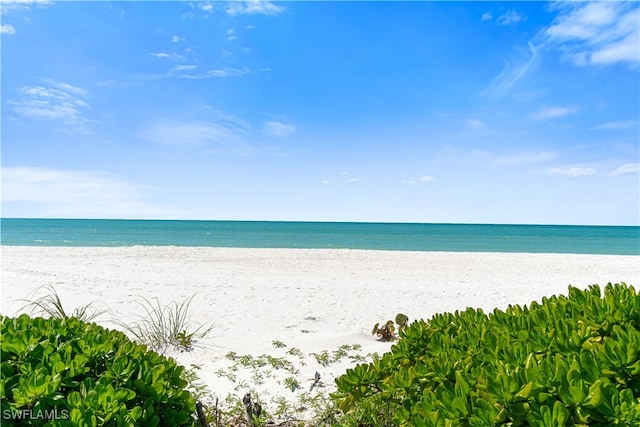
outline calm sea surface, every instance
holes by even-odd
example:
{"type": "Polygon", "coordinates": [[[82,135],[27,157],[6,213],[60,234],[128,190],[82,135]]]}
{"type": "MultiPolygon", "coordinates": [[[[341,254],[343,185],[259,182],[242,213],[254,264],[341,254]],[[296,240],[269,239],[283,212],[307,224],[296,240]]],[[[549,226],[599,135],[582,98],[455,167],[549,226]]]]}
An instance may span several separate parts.
{"type": "Polygon", "coordinates": [[[640,255],[640,226],[579,226],[523,225],[446,224],[290,222],[230,221],[114,220],[42,219],[1,219],[1,245],[40,246],[110,246],[159,245],[261,248],[337,248],[426,251],[512,252],[640,255]]]}

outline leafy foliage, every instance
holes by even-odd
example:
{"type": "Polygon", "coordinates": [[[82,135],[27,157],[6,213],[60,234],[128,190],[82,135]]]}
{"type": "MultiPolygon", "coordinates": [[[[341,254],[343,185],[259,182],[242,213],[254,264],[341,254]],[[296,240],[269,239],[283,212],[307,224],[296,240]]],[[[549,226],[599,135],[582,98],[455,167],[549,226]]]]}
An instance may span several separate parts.
{"type": "Polygon", "coordinates": [[[487,316],[482,310],[468,309],[462,312],[438,314],[428,321],[416,321],[399,333],[401,338],[388,353],[369,364],[358,365],[336,380],[338,390],[333,395],[342,412],[359,415],[359,425],[380,425],[389,417],[396,426],[493,426],[500,425],[523,426],[640,426],[640,296],[632,286],[607,284],[603,294],[599,286],[594,285],[585,290],[569,287],[568,296],[544,298],[541,304],[534,302],[527,307],[509,306],[505,311],[495,310],[487,316]]]}
{"type": "Polygon", "coordinates": [[[75,318],[31,318],[24,314],[16,318],[0,317],[0,330],[2,334],[0,391],[3,425],[14,425],[11,414],[19,414],[26,409],[37,414],[57,414],[61,419],[52,421],[35,417],[19,421],[20,425],[29,426],[54,425],[103,426],[139,425],[144,426],[175,426],[192,425],[195,400],[185,388],[184,369],[173,361],[131,341],[122,332],[105,329],[95,324],[85,323],[75,318]]]}

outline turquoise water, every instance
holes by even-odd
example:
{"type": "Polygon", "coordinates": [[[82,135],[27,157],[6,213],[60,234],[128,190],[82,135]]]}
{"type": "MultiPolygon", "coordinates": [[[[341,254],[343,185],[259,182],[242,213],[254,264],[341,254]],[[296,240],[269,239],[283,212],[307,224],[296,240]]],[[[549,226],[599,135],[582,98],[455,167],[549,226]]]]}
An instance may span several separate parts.
{"type": "Polygon", "coordinates": [[[424,251],[514,252],[640,255],[640,227],[632,226],[503,225],[465,224],[365,223],[287,222],[233,221],[113,220],[44,219],[1,219],[1,245],[40,246],[113,246],[158,245],[260,248],[337,248],[424,251]]]}

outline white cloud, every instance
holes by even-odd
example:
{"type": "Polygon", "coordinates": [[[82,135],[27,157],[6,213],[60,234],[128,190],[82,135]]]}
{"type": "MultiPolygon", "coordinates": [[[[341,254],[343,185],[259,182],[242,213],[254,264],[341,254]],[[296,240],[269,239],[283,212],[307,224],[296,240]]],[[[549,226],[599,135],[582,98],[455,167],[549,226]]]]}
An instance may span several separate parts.
{"type": "Polygon", "coordinates": [[[72,94],[78,96],[85,97],[89,96],[89,92],[86,90],[63,82],[59,82],[49,79],[45,79],[44,81],[56,87],[61,90],[72,94]]]}
{"type": "Polygon", "coordinates": [[[518,14],[517,12],[513,10],[509,10],[504,14],[499,17],[498,17],[496,22],[500,25],[507,26],[507,25],[516,24],[521,21],[524,20],[524,16],[522,14],[518,14]]]}
{"type": "Polygon", "coordinates": [[[640,42],[640,32],[637,31],[633,34],[629,35],[623,39],[617,42],[608,44],[591,53],[591,62],[595,64],[608,64],[627,61],[636,63],[640,63],[640,42]]]}
{"type": "Polygon", "coordinates": [[[638,125],[638,120],[622,120],[618,121],[614,121],[606,122],[596,126],[589,128],[596,130],[619,130],[629,128],[638,125]]]}
{"type": "Polygon", "coordinates": [[[201,2],[203,3],[199,3],[199,8],[204,11],[210,14],[211,13],[212,13],[214,8],[212,3],[208,2],[201,2]]]}
{"type": "Polygon", "coordinates": [[[89,133],[88,123],[92,121],[85,117],[84,112],[90,107],[82,98],[88,97],[89,93],[84,89],[70,85],[66,83],[49,80],[43,80],[50,86],[23,86],[18,89],[19,99],[8,101],[14,111],[26,117],[39,120],[56,120],[66,125],[64,130],[85,133],[89,133]]]}
{"type": "Polygon", "coordinates": [[[567,167],[563,168],[552,168],[547,171],[548,174],[557,175],[563,175],[571,177],[583,176],[596,174],[598,172],[595,169],[586,167],[567,167]]]}
{"type": "Polygon", "coordinates": [[[278,137],[285,137],[295,133],[296,129],[294,125],[284,123],[276,121],[270,121],[265,123],[263,128],[264,132],[270,135],[278,137]]]}
{"type": "Polygon", "coordinates": [[[491,12],[487,12],[482,14],[481,19],[482,21],[491,20],[493,18],[493,14],[492,16],[491,12]]]}
{"type": "Polygon", "coordinates": [[[96,82],[97,87],[127,87],[140,86],[141,84],[140,82],[126,81],[121,81],[113,79],[108,79],[110,80],[105,80],[96,82]]]}
{"type": "Polygon", "coordinates": [[[4,24],[0,25],[0,34],[6,34],[11,35],[15,34],[15,27],[14,29],[13,25],[7,24],[4,24]]]}
{"type": "Polygon", "coordinates": [[[233,1],[229,3],[229,6],[226,10],[227,14],[234,16],[236,15],[249,14],[277,15],[286,9],[282,6],[279,6],[269,1],[257,0],[250,0],[248,1],[233,1]]]}
{"type": "Polygon", "coordinates": [[[611,171],[611,175],[619,175],[629,173],[633,173],[640,172],[640,163],[628,163],[622,165],[616,169],[612,172],[611,171]]]}
{"type": "Polygon", "coordinates": [[[546,120],[558,118],[574,113],[576,110],[572,108],[564,107],[559,107],[543,106],[541,109],[531,115],[530,117],[536,120],[546,120]]]}
{"type": "Polygon", "coordinates": [[[155,123],[150,126],[138,134],[143,139],[160,144],[184,147],[199,147],[212,144],[217,145],[235,146],[243,143],[242,135],[243,131],[241,128],[229,126],[217,123],[168,121],[155,123]]]}
{"type": "Polygon", "coordinates": [[[542,36],[549,44],[557,46],[565,52],[565,56],[575,64],[580,66],[600,64],[605,65],[624,62],[636,65],[640,64],[640,9],[635,2],[568,2],[561,7],[561,12],[554,21],[552,25],[543,30],[542,36]]]}
{"type": "Polygon", "coordinates": [[[466,126],[472,128],[481,128],[487,125],[486,124],[486,123],[480,120],[476,119],[468,119],[466,122],[466,126]]]}
{"type": "Polygon", "coordinates": [[[425,175],[415,179],[416,178],[402,181],[406,184],[413,185],[421,183],[425,183],[430,182],[435,180],[435,178],[431,176],[427,175],[425,175]]]}
{"type": "Polygon", "coordinates": [[[338,185],[343,184],[354,184],[360,182],[362,182],[362,179],[355,177],[350,176],[349,172],[344,171],[339,174],[340,176],[341,177],[334,181],[330,180],[322,180],[321,183],[325,185],[329,185],[336,184],[338,185]]]}
{"type": "Polygon", "coordinates": [[[186,40],[185,39],[185,38],[174,35],[171,40],[173,44],[174,43],[175,43],[186,40]]]}
{"type": "Polygon", "coordinates": [[[216,123],[225,125],[226,127],[233,128],[237,129],[237,132],[242,133],[247,130],[251,129],[251,125],[243,119],[224,112],[214,106],[210,105],[203,105],[202,110],[207,112],[208,114],[216,123]]]}
{"type": "Polygon", "coordinates": [[[252,70],[246,67],[238,68],[233,68],[229,67],[221,69],[213,69],[203,73],[193,73],[198,67],[195,65],[180,64],[173,67],[163,74],[146,75],[139,78],[146,80],[153,80],[174,77],[188,79],[205,79],[212,78],[235,77],[240,77],[252,73],[252,70]]]}
{"type": "Polygon", "coordinates": [[[46,0],[2,0],[0,3],[0,13],[6,13],[10,12],[14,10],[30,10],[30,6],[45,7],[51,5],[54,1],[46,0]]]}
{"type": "Polygon", "coordinates": [[[172,67],[170,71],[170,72],[174,72],[189,71],[194,70],[198,67],[195,65],[177,65],[173,67],[172,67]]]}
{"type": "Polygon", "coordinates": [[[493,98],[496,98],[504,95],[521,79],[536,66],[539,61],[538,54],[538,49],[531,43],[528,44],[529,50],[527,57],[523,54],[516,60],[506,61],[503,69],[492,81],[487,88],[483,91],[483,95],[493,98]]]}
{"type": "Polygon", "coordinates": [[[155,53],[150,53],[150,55],[155,57],[159,59],[168,59],[176,61],[185,60],[185,58],[181,55],[175,53],[157,52],[155,53]]]}
{"type": "Polygon", "coordinates": [[[250,68],[244,67],[242,68],[233,68],[215,69],[211,70],[206,74],[210,77],[227,77],[242,76],[250,73],[251,72],[250,68]]]}
{"type": "Polygon", "coordinates": [[[496,161],[498,164],[509,165],[521,165],[528,164],[545,162],[550,161],[556,159],[558,155],[556,152],[548,151],[523,151],[521,152],[497,157],[496,161]]]}
{"type": "Polygon", "coordinates": [[[116,176],[100,171],[62,170],[34,167],[3,167],[2,172],[2,200],[4,213],[15,212],[23,216],[58,217],[94,217],[147,218],[166,215],[166,211],[143,201],[144,194],[150,187],[127,182],[116,176]],[[18,212],[17,209],[26,209],[27,215],[23,212],[18,212]]]}

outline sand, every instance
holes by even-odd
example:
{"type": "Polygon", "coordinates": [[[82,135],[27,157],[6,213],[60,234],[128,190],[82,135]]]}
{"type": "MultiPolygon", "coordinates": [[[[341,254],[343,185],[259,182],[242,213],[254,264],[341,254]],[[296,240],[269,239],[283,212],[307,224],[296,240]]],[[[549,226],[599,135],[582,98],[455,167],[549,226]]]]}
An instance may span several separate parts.
{"type": "Polygon", "coordinates": [[[214,324],[215,328],[208,338],[198,341],[203,347],[182,353],[175,351],[168,352],[186,366],[196,365],[202,382],[215,397],[241,396],[248,390],[255,391],[264,402],[282,397],[292,402],[309,389],[316,371],[322,377],[318,389],[323,393],[332,391],[334,378],[361,358],[388,351],[391,344],[379,341],[370,334],[374,323],[394,318],[400,311],[412,319],[427,318],[439,312],[478,308],[488,311],[514,304],[526,304],[550,295],[566,293],[568,285],[584,288],[591,284],[623,281],[637,287],[640,283],[640,257],[599,255],[486,253],[416,252],[358,250],[255,249],[178,247],[129,247],[107,248],[51,247],[21,247],[1,246],[2,315],[15,315],[25,305],[21,301],[42,286],[54,286],[68,310],[93,302],[109,312],[97,319],[99,324],[112,328],[119,328],[112,319],[133,323],[143,311],[140,305],[141,298],[158,299],[162,305],[194,296],[190,307],[192,324],[214,324]],[[289,372],[272,366],[239,368],[239,360],[226,357],[230,351],[240,355],[285,357],[296,365],[289,372]],[[317,362],[324,350],[332,358],[341,345],[360,345],[339,360],[324,364],[317,362]],[[298,379],[300,388],[293,392],[287,388],[291,377],[298,379]]]}

